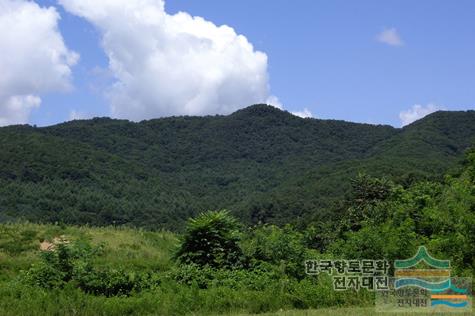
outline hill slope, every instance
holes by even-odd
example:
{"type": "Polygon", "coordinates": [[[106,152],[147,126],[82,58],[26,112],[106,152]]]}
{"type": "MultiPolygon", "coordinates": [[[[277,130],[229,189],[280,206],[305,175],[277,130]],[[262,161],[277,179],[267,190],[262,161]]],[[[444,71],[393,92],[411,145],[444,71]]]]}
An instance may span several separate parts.
{"type": "Polygon", "coordinates": [[[453,165],[467,147],[475,143],[475,112],[438,112],[402,129],[330,120],[304,119],[265,105],[255,105],[226,116],[186,117],[172,117],[134,123],[128,121],[103,118],[69,122],[49,127],[11,126],[0,129],[0,221],[23,218],[35,221],[104,224],[129,224],[154,228],[180,229],[186,218],[205,209],[228,208],[248,222],[268,221],[281,224],[326,215],[347,191],[348,179],[363,170],[378,176],[384,175],[399,181],[410,181],[415,178],[438,176],[453,165]]]}

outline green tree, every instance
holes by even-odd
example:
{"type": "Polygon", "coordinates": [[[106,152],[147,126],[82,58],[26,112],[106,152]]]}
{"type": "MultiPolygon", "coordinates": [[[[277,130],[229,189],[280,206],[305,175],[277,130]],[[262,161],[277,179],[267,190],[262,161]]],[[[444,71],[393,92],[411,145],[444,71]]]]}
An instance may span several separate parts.
{"type": "Polygon", "coordinates": [[[243,258],[243,254],[239,244],[241,237],[237,220],[230,215],[228,211],[223,210],[221,211],[209,211],[201,214],[196,218],[189,219],[181,244],[176,254],[177,261],[187,264],[193,263],[202,266],[210,266],[216,268],[225,268],[242,266],[244,262],[243,258]]]}
{"type": "Polygon", "coordinates": [[[348,229],[355,231],[359,230],[365,222],[370,221],[383,222],[386,216],[384,206],[381,207],[382,202],[386,201],[392,194],[395,188],[394,184],[390,181],[384,178],[381,179],[369,176],[370,175],[360,173],[356,178],[351,180],[352,190],[347,211],[345,215],[345,221],[348,229]]]}
{"type": "Polygon", "coordinates": [[[305,245],[305,236],[289,225],[280,228],[274,225],[264,225],[251,230],[243,243],[243,246],[246,256],[251,259],[251,263],[256,266],[261,262],[267,262],[279,267],[285,274],[298,278],[302,278],[305,276],[304,261],[312,257],[305,245]]]}

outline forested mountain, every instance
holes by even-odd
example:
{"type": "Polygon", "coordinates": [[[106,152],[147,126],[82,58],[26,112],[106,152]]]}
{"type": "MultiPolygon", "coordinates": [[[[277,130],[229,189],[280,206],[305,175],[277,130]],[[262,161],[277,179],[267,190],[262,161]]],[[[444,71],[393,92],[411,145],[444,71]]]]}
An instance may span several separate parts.
{"type": "Polygon", "coordinates": [[[171,117],[133,123],[128,121],[103,118],[74,121],[49,127],[15,126],[0,128],[0,221],[23,219],[37,221],[100,225],[111,224],[127,224],[152,228],[181,229],[185,219],[207,209],[229,209],[247,223],[270,222],[281,224],[291,222],[299,223],[330,216],[347,192],[350,178],[362,172],[407,184],[419,179],[440,177],[459,160],[466,149],[475,144],[475,111],[461,112],[437,112],[402,129],[379,125],[360,124],[331,120],[303,119],[266,105],[255,105],[226,116],[184,117],[171,117]]]}

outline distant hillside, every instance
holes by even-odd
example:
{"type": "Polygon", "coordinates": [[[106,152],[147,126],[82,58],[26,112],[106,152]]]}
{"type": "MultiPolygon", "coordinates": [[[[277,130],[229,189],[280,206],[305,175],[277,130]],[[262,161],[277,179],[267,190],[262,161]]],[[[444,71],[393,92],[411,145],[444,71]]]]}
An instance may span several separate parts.
{"type": "Polygon", "coordinates": [[[348,190],[348,180],[360,172],[387,177],[402,183],[408,183],[416,179],[439,177],[459,159],[464,151],[475,143],[475,111],[461,112],[437,112],[400,130],[389,126],[361,124],[330,120],[302,119],[267,105],[255,105],[226,116],[174,117],[151,120],[138,123],[102,118],[69,122],[49,127],[13,126],[0,128],[0,222],[21,218],[35,221],[101,225],[114,223],[159,228],[180,229],[185,219],[202,210],[228,208],[248,223],[271,222],[279,224],[329,216],[334,204],[339,202],[348,190]]]}

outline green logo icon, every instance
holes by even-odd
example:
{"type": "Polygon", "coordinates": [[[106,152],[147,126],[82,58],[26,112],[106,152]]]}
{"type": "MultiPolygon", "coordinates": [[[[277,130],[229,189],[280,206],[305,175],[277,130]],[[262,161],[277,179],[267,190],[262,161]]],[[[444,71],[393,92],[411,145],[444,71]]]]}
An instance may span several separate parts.
{"type": "Polygon", "coordinates": [[[411,258],[403,260],[395,260],[395,269],[405,269],[413,267],[423,261],[424,262],[434,268],[441,269],[446,269],[450,268],[450,260],[441,260],[433,258],[428,252],[426,246],[420,246],[415,256],[411,258]]]}

